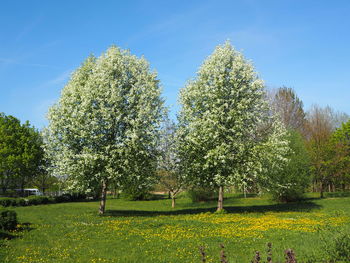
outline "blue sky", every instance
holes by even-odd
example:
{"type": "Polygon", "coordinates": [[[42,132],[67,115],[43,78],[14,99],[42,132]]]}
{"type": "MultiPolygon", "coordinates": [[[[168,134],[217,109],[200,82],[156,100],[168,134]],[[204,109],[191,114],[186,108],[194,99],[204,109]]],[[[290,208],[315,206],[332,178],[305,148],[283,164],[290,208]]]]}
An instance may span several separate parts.
{"type": "Polygon", "coordinates": [[[99,55],[112,44],[129,49],[138,56],[144,55],[150,62],[152,68],[157,70],[162,84],[164,96],[173,116],[179,107],[176,103],[179,89],[190,79],[194,77],[203,60],[212,52],[216,45],[224,43],[228,38],[236,48],[244,53],[245,57],[253,61],[257,71],[268,87],[275,88],[284,85],[294,88],[308,110],[311,104],[328,105],[337,110],[350,114],[350,33],[350,1],[304,0],[290,0],[192,1],[67,1],[30,1],[2,0],[0,10],[0,112],[16,116],[22,121],[28,120],[38,128],[44,127],[48,123],[45,116],[48,108],[59,98],[61,90],[68,79],[71,72],[91,53],[99,55]]]}

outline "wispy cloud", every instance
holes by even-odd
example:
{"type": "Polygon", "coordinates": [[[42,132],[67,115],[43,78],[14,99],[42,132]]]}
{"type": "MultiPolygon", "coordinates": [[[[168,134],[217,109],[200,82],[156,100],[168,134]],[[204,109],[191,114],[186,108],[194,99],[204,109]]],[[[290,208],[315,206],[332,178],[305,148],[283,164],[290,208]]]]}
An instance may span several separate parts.
{"type": "Polygon", "coordinates": [[[10,57],[4,56],[0,57],[0,66],[4,67],[6,66],[15,65],[33,67],[38,67],[55,69],[59,69],[59,67],[48,64],[40,63],[36,63],[37,58],[38,56],[38,52],[39,54],[45,49],[49,49],[55,46],[60,43],[60,40],[55,40],[47,42],[46,42],[36,46],[30,50],[26,49],[26,53],[20,53],[14,54],[10,57]],[[25,62],[27,61],[31,61],[32,62],[25,62]]]}
{"type": "Polygon", "coordinates": [[[165,18],[164,19],[152,24],[140,32],[133,35],[125,41],[130,44],[151,36],[162,33],[167,32],[167,33],[173,30],[185,27],[188,25],[189,20],[196,20],[196,17],[202,13],[210,8],[211,2],[204,2],[199,6],[195,6],[186,10],[187,11],[172,14],[172,15],[165,18]]]}
{"type": "MultiPolygon", "coordinates": [[[[47,98],[42,98],[36,105],[33,112],[34,118],[35,119],[38,126],[38,128],[42,128],[47,125],[47,116],[48,110],[58,99],[59,93],[57,93],[57,91],[53,93],[50,91],[48,96],[45,97],[47,98]]],[[[66,70],[55,77],[44,82],[40,85],[37,88],[41,90],[55,90],[58,88],[62,88],[63,86],[68,80],[72,70],[66,70]]]]}
{"type": "Polygon", "coordinates": [[[39,17],[34,20],[33,20],[25,25],[22,29],[17,35],[15,38],[16,43],[17,42],[21,40],[33,31],[35,28],[41,21],[42,20],[41,17],[39,17]]]}
{"type": "Polygon", "coordinates": [[[278,42],[278,38],[274,35],[271,33],[262,32],[256,28],[248,28],[246,29],[233,32],[230,34],[233,40],[241,42],[247,45],[247,44],[254,45],[276,45],[278,42]]]}
{"type": "Polygon", "coordinates": [[[5,64],[3,65],[12,64],[16,64],[16,60],[9,58],[0,58],[0,64],[5,64]]]}
{"type": "Polygon", "coordinates": [[[8,58],[2,58],[4,57],[0,58],[0,65],[4,66],[13,65],[27,66],[32,67],[39,67],[48,68],[57,69],[58,67],[46,64],[36,63],[29,63],[21,62],[21,60],[20,59],[8,58]]]}
{"type": "Polygon", "coordinates": [[[61,73],[55,77],[46,81],[40,85],[40,88],[48,87],[52,87],[64,84],[68,79],[72,71],[73,70],[69,69],[61,73]]]}

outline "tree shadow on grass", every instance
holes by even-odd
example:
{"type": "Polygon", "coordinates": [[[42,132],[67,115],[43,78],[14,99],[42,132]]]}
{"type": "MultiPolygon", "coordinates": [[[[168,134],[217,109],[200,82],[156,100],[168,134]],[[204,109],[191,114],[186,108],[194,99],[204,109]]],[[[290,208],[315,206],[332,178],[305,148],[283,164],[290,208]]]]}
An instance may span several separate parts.
{"type": "Polygon", "coordinates": [[[35,228],[31,227],[31,223],[25,222],[26,223],[21,223],[17,229],[18,232],[29,231],[33,230],[35,228]]]}
{"type": "Polygon", "coordinates": [[[16,238],[17,237],[7,232],[0,231],[0,240],[6,239],[9,240],[16,238]]]}
{"type": "MultiPolygon", "coordinates": [[[[227,206],[223,208],[229,213],[235,214],[238,213],[254,213],[277,212],[310,212],[313,210],[321,209],[319,208],[323,207],[311,201],[301,201],[303,202],[287,203],[267,205],[241,206],[227,206]]],[[[135,210],[108,210],[105,212],[105,216],[125,217],[134,216],[148,216],[171,215],[179,215],[196,214],[216,211],[216,205],[211,207],[203,208],[180,209],[169,211],[157,211],[135,210]]]]}
{"type": "Polygon", "coordinates": [[[1,240],[5,240],[5,239],[9,240],[18,238],[22,237],[19,234],[25,231],[30,231],[34,229],[35,228],[32,228],[30,223],[22,223],[14,230],[17,232],[7,231],[0,230],[0,248],[3,244],[2,245],[1,240]]]}
{"type": "Polygon", "coordinates": [[[127,196],[123,195],[120,196],[116,198],[111,198],[114,199],[118,199],[126,201],[153,201],[160,200],[171,199],[167,196],[169,195],[161,194],[157,194],[151,193],[153,194],[149,194],[145,199],[136,199],[128,198],[127,196]]]}

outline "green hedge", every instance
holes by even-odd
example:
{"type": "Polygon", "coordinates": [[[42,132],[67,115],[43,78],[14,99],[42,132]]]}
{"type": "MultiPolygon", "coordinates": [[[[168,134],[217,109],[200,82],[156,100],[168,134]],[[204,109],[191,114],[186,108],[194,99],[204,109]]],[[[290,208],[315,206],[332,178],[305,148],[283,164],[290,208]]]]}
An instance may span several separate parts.
{"type": "Polygon", "coordinates": [[[17,215],[15,211],[9,210],[0,210],[0,229],[5,231],[12,230],[16,229],[16,227],[18,223],[17,219],[17,215]]]}
{"type": "Polygon", "coordinates": [[[54,203],[71,202],[85,200],[87,195],[78,193],[73,193],[71,194],[64,194],[60,196],[55,197],[39,196],[30,196],[26,198],[1,198],[0,201],[0,205],[4,207],[15,206],[26,206],[37,205],[54,203]]]}
{"type": "Polygon", "coordinates": [[[45,196],[29,196],[29,197],[25,199],[26,203],[26,205],[36,205],[52,203],[55,201],[53,199],[45,196]]]}
{"type": "Polygon", "coordinates": [[[350,197],[350,191],[345,191],[347,192],[326,192],[324,193],[325,197],[332,197],[330,198],[339,197],[350,197]]]}
{"type": "Polygon", "coordinates": [[[209,187],[194,187],[190,189],[189,189],[187,193],[189,198],[193,201],[191,202],[198,202],[207,201],[216,200],[218,195],[217,190],[209,187]]]}
{"type": "Polygon", "coordinates": [[[17,201],[15,200],[18,198],[4,198],[0,199],[0,205],[5,206],[3,207],[16,206],[17,201]]]}

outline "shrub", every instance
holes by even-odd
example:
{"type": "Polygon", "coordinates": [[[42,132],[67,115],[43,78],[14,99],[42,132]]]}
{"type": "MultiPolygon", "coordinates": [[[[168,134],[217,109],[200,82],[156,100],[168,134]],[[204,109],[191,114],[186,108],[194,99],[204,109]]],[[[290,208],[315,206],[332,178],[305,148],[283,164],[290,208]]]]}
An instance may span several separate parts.
{"type": "Polygon", "coordinates": [[[33,205],[37,205],[39,204],[37,199],[36,196],[30,196],[25,200],[27,201],[27,205],[30,205],[28,206],[33,205]]]}
{"type": "Polygon", "coordinates": [[[67,202],[70,201],[70,195],[68,194],[62,194],[64,195],[56,196],[54,197],[54,201],[57,203],[67,202]]]}
{"type": "Polygon", "coordinates": [[[4,207],[15,206],[16,204],[16,199],[14,198],[3,198],[1,199],[0,200],[0,205],[2,205],[4,207]]]}
{"type": "Polygon", "coordinates": [[[217,191],[212,188],[206,187],[193,187],[187,191],[189,197],[192,201],[193,202],[209,201],[210,200],[216,199],[217,195],[217,191]]]}
{"type": "Polygon", "coordinates": [[[40,196],[39,199],[40,200],[39,203],[42,204],[46,204],[50,203],[49,197],[44,196],[40,196]]]}
{"type": "Polygon", "coordinates": [[[16,204],[14,205],[19,206],[26,206],[27,204],[26,200],[23,198],[18,198],[15,200],[16,204]]]}
{"type": "Polygon", "coordinates": [[[151,194],[147,191],[134,188],[130,187],[124,191],[123,195],[124,199],[133,201],[142,200],[147,200],[151,199],[151,194]]]}
{"type": "Polygon", "coordinates": [[[328,259],[331,262],[339,262],[337,261],[346,262],[350,262],[350,232],[346,231],[344,232],[340,230],[328,229],[328,231],[322,234],[325,236],[321,236],[321,241],[323,241],[323,245],[324,251],[326,251],[328,259]]]}
{"type": "Polygon", "coordinates": [[[289,159],[288,163],[284,166],[282,170],[271,171],[270,175],[273,185],[268,187],[274,199],[278,201],[287,202],[296,201],[302,199],[306,188],[308,187],[311,181],[310,172],[310,168],[309,155],[305,146],[302,136],[296,131],[290,130],[287,136],[291,150],[286,157],[289,159]]]}
{"type": "Polygon", "coordinates": [[[343,233],[343,234],[335,238],[335,240],[334,245],[335,249],[334,253],[336,257],[335,259],[338,260],[343,260],[349,262],[350,260],[350,233],[343,233]]]}
{"type": "Polygon", "coordinates": [[[19,206],[36,205],[52,203],[54,202],[54,199],[44,196],[30,196],[27,198],[6,198],[0,199],[0,205],[5,206],[3,207],[14,206],[19,206]]]}
{"type": "Polygon", "coordinates": [[[15,211],[9,210],[0,210],[0,229],[7,231],[8,230],[14,230],[16,227],[18,223],[17,220],[17,215],[15,211]]]}
{"type": "MultiPolygon", "coordinates": [[[[322,242],[322,246],[324,253],[321,258],[324,259],[324,262],[350,262],[350,228],[338,228],[336,229],[327,225],[326,227],[318,229],[319,231],[318,233],[320,237],[320,241],[322,242]]],[[[334,216],[340,216],[344,215],[344,211],[335,211],[334,216]]]]}
{"type": "Polygon", "coordinates": [[[70,196],[70,201],[79,201],[87,199],[85,198],[87,197],[85,193],[84,193],[74,192],[76,193],[71,193],[70,196]]]}
{"type": "Polygon", "coordinates": [[[0,199],[0,205],[5,206],[3,207],[16,206],[37,205],[53,203],[70,202],[82,200],[86,199],[86,195],[81,193],[74,193],[70,194],[64,194],[60,196],[53,197],[41,196],[30,196],[26,198],[4,198],[0,199]]]}
{"type": "Polygon", "coordinates": [[[56,196],[53,198],[54,202],[60,203],[65,202],[69,202],[85,200],[86,198],[86,194],[82,193],[65,193],[65,194],[58,196],[56,196]]]}
{"type": "Polygon", "coordinates": [[[50,201],[49,197],[43,196],[31,196],[26,199],[27,200],[27,204],[30,205],[35,205],[48,204],[50,201]]]}
{"type": "Polygon", "coordinates": [[[324,194],[326,195],[324,196],[329,197],[350,197],[350,192],[329,192],[324,194]]]}
{"type": "Polygon", "coordinates": [[[128,180],[124,181],[122,189],[123,189],[122,193],[122,197],[127,200],[133,200],[131,201],[142,200],[150,200],[152,196],[150,192],[154,190],[154,186],[156,183],[156,177],[138,176],[133,176],[129,178],[131,180],[128,180]]]}

